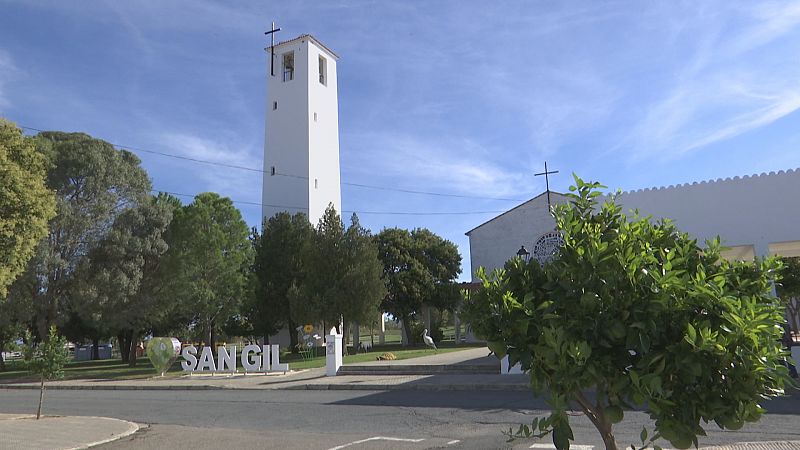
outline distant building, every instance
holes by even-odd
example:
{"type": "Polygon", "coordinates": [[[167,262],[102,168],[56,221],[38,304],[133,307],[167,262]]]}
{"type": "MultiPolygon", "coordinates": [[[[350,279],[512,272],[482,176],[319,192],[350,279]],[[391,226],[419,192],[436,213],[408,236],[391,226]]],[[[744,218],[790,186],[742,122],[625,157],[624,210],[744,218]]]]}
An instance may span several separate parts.
{"type": "MultiPolygon", "coordinates": [[[[790,170],[757,175],[690,183],[674,186],[623,192],[617,199],[625,213],[637,208],[641,215],[651,215],[654,219],[671,218],[680,230],[687,232],[702,243],[719,235],[727,249],[723,253],[723,257],[740,260],[752,260],[755,256],[780,255],[789,257],[800,256],[800,170],[790,170]]],[[[545,193],[540,195],[468,231],[472,280],[479,266],[489,271],[504,265],[523,246],[534,256],[546,256],[552,247],[555,222],[549,215],[545,193]]],[[[567,202],[568,198],[562,194],[551,192],[551,203],[556,204],[567,202]]]]}
{"type": "Polygon", "coordinates": [[[268,54],[275,53],[270,66],[268,56],[267,77],[267,100],[262,203],[262,216],[267,219],[282,211],[292,213],[303,212],[307,214],[311,223],[316,224],[331,203],[341,215],[337,75],[336,67],[338,56],[315,38],[306,34],[267,48],[268,54]]]}

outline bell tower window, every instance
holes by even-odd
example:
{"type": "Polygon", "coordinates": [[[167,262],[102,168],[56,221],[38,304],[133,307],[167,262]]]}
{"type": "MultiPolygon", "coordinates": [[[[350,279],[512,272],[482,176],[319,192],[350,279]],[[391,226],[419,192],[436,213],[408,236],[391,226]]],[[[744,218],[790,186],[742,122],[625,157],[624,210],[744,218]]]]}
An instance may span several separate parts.
{"type": "Polygon", "coordinates": [[[283,54],[283,80],[284,82],[293,80],[294,76],[294,52],[288,52],[283,54]]]}
{"type": "Polygon", "coordinates": [[[322,56],[320,54],[319,59],[319,82],[324,85],[327,85],[327,63],[326,59],[322,56]]]}

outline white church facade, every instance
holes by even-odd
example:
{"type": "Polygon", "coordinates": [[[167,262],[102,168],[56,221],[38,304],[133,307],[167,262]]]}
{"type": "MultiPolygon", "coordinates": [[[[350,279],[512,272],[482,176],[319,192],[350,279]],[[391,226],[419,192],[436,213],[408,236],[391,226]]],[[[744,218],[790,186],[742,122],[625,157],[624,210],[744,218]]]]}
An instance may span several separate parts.
{"type": "MultiPolygon", "coordinates": [[[[681,185],[624,192],[617,199],[626,213],[637,208],[642,216],[651,215],[654,219],[667,218],[673,220],[679,229],[688,233],[700,242],[720,236],[724,246],[729,247],[722,255],[728,259],[751,260],[757,256],[777,255],[791,257],[800,256],[800,169],[757,175],[690,183],[681,185]]],[[[546,195],[542,194],[468,231],[472,280],[477,282],[476,273],[478,268],[483,267],[489,272],[504,265],[523,246],[536,257],[537,246],[546,253],[555,223],[549,212],[546,195]]],[[[557,204],[567,202],[568,198],[563,194],[550,192],[551,202],[557,204]]]]}
{"type": "Polygon", "coordinates": [[[314,37],[306,34],[268,48],[267,91],[262,204],[262,217],[267,219],[282,211],[294,214],[300,212],[307,214],[311,223],[316,224],[330,203],[341,213],[337,75],[336,67],[338,56],[314,37]]]}

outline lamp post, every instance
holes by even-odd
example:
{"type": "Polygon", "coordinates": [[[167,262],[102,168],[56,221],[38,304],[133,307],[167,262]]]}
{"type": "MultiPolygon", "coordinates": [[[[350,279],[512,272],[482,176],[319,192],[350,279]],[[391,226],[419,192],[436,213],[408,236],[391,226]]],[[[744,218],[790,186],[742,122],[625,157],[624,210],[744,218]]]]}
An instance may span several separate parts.
{"type": "Polygon", "coordinates": [[[530,256],[530,252],[522,245],[518,251],[516,252],[517,256],[523,258],[526,263],[529,262],[530,256]]]}

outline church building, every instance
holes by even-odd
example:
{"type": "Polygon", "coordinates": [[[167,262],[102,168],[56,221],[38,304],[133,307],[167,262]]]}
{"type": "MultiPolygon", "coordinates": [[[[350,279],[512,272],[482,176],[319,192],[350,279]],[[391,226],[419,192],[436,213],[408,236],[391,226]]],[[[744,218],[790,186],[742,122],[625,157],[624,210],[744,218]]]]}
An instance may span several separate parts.
{"type": "MultiPolygon", "coordinates": [[[[689,183],[681,185],[622,192],[617,199],[626,214],[637,209],[640,215],[672,219],[679,229],[688,233],[702,243],[719,235],[726,249],[721,256],[731,259],[745,260],[772,255],[800,257],[800,169],[748,176],[689,183]]],[[[555,230],[555,222],[549,213],[547,195],[544,193],[468,231],[472,280],[477,281],[476,274],[478,267],[484,267],[488,272],[501,267],[523,247],[533,258],[546,259],[559,244],[559,237],[555,230]]],[[[568,196],[550,191],[550,200],[553,205],[568,202],[568,196]]]]}

